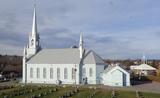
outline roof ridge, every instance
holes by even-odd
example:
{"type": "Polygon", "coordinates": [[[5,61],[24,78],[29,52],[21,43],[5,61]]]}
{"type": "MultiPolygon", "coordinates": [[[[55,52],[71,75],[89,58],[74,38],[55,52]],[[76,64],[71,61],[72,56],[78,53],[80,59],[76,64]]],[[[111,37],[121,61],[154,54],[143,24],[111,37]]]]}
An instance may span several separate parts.
{"type": "MultiPolygon", "coordinates": [[[[94,50],[91,51],[94,53],[93,55],[95,60],[96,60],[96,57],[95,56],[97,56],[104,63],[103,59],[94,50]],[[94,54],[96,54],[94,55],[94,54]]],[[[96,63],[96,62],[95,62],[96,63]]]]}

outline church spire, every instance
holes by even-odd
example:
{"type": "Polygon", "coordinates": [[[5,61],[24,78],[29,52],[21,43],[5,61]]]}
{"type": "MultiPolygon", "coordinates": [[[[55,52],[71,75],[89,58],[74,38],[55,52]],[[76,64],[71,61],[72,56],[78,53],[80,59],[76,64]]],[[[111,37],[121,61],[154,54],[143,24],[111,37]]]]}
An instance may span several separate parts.
{"type": "Polygon", "coordinates": [[[81,31],[80,36],[79,47],[80,53],[80,57],[82,60],[83,56],[83,33],[81,31]]]}
{"type": "Polygon", "coordinates": [[[32,32],[30,34],[29,39],[29,43],[27,51],[27,58],[28,58],[34,55],[40,50],[40,46],[39,41],[40,40],[39,35],[37,29],[37,23],[36,10],[36,5],[34,5],[33,19],[32,26],[32,32]]]}
{"type": "Polygon", "coordinates": [[[36,5],[35,3],[34,8],[33,18],[32,29],[32,36],[36,35],[37,33],[37,25],[36,12],[36,5]]]}

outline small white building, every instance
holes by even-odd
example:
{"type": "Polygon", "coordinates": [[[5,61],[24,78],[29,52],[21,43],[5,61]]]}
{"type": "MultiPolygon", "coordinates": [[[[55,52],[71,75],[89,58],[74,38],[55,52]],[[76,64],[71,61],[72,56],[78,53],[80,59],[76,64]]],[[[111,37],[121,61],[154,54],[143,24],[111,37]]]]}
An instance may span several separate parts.
{"type": "Polygon", "coordinates": [[[134,65],[130,66],[130,70],[135,74],[142,76],[146,76],[151,74],[149,73],[154,73],[152,72],[156,71],[156,68],[153,67],[147,64],[147,60],[145,55],[143,53],[142,60],[141,58],[142,63],[139,65],[134,65]]]}
{"type": "Polygon", "coordinates": [[[142,76],[146,76],[149,75],[150,72],[155,71],[156,71],[156,68],[153,67],[147,64],[143,63],[139,65],[134,65],[130,66],[130,69],[134,72],[136,72],[134,73],[142,76]]]}
{"type": "Polygon", "coordinates": [[[110,65],[109,67],[105,69],[101,75],[102,79],[102,84],[110,86],[130,86],[130,73],[125,70],[119,66],[117,65],[110,65]]]}

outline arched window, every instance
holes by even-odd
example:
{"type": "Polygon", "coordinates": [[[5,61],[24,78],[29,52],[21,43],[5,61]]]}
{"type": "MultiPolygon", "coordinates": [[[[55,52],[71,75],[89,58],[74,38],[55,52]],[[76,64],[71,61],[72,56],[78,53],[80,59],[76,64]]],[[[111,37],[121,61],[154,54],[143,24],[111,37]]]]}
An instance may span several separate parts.
{"type": "Polygon", "coordinates": [[[72,68],[72,79],[75,79],[76,77],[76,69],[74,68],[72,68]]]}
{"type": "Polygon", "coordinates": [[[82,72],[84,78],[85,76],[86,78],[86,68],[83,68],[83,74],[82,72]]]}
{"type": "Polygon", "coordinates": [[[33,68],[30,68],[30,78],[33,78],[33,68]]]}
{"type": "Polygon", "coordinates": [[[68,79],[68,72],[67,68],[64,68],[64,79],[68,79]]]}
{"type": "Polygon", "coordinates": [[[40,68],[37,68],[37,78],[40,78],[40,68]]]}
{"type": "Polygon", "coordinates": [[[93,69],[91,68],[89,68],[89,76],[92,77],[93,75],[93,69]]]}
{"type": "Polygon", "coordinates": [[[46,78],[46,68],[43,68],[43,78],[46,78]]]}
{"type": "Polygon", "coordinates": [[[34,40],[32,38],[31,43],[32,47],[34,44],[34,40]]]}
{"type": "Polygon", "coordinates": [[[57,79],[60,79],[60,68],[57,68],[57,79]]]}
{"type": "Polygon", "coordinates": [[[53,79],[53,68],[50,68],[50,79],[53,79]]]}

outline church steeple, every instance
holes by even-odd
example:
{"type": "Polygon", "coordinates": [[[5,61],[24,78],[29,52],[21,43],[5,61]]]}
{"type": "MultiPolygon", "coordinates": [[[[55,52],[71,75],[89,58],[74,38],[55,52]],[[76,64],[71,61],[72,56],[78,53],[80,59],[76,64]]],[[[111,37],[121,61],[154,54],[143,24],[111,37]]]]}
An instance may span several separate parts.
{"type": "Polygon", "coordinates": [[[37,23],[36,10],[36,4],[34,7],[33,19],[32,26],[32,30],[29,40],[30,41],[29,48],[38,48],[39,46],[39,36],[37,30],[37,23]]]}
{"type": "Polygon", "coordinates": [[[35,54],[40,50],[39,39],[39,35],[37,29],[37,23],[36,10],[36,5],[34,5],[33,19],[32,26],[32,31],[29,37],[29,43],[27,51],[27,57],[29,57],[35,54]]]}
{"type": "Polygon", "coordinates": [[[36,5],[34,5],[34,10],[33,17],[32,30],[32,36],[36,35],[37,33],[37,25],[36,12],[36,5]]]}
{"type": "Polygon", "coordinates": [[[81,31],[80,36],[79,47],[80,53],[80,57],[82,60],[83,56],[83,33],[81,31]]]}

